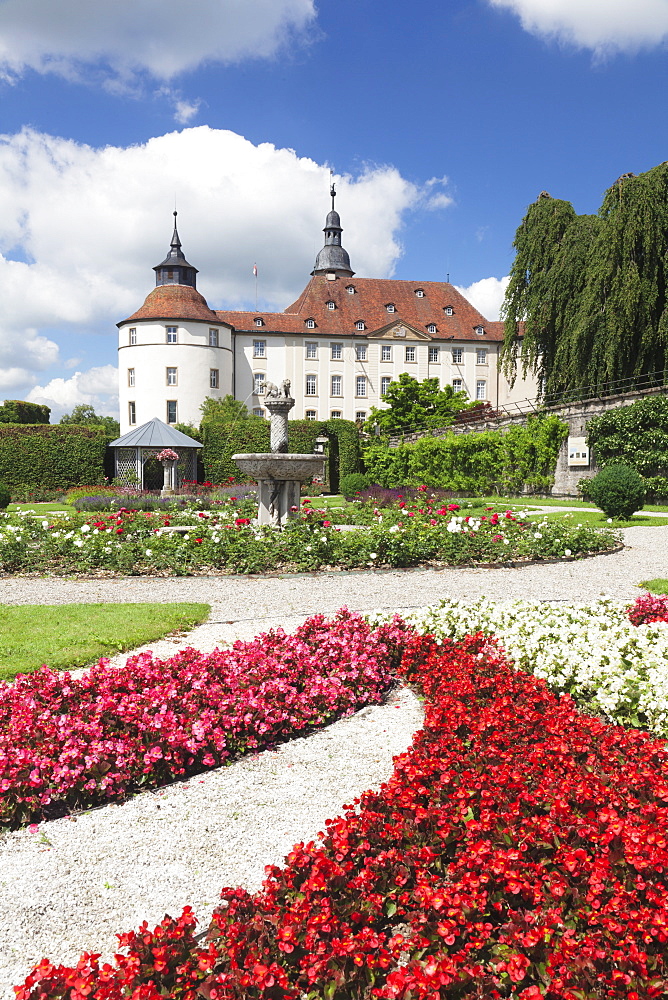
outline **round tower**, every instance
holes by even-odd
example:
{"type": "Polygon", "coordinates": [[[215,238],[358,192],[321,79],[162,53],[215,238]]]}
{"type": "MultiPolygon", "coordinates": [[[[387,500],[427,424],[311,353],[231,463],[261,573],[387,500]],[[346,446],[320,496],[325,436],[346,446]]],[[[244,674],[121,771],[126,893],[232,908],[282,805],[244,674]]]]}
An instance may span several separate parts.
{"type": "Polygon", "coordinates": [[[196,287],[197,268],[188,262],[182,250],[177,228],[175,211],[173,233],[169,252],[163,261],[155,266],[156,286],[149,294],[140,309],[119,323],[119,395],[121,434],[156,417],[169,424],[183,423],[200,424],[200,406],[205,397],[222,398],[233,391],[233,361],[231,327],[212,310],[196,287]]]}

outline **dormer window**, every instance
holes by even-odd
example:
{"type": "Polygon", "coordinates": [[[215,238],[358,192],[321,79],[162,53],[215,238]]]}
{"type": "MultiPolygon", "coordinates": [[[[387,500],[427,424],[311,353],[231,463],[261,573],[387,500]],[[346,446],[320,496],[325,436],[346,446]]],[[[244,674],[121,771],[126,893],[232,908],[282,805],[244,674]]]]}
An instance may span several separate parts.
{"type": "Polygon", "coordinates": [[[437,332],[437,328],[435,324],[431,323],[427,325],[427,332],[431,334],[435,334],[437,332]]]}
{"type": "Polygon", "coordinates": [[[444,311],[445,315],[450,316],[452,316],[454,311],[452,306],[448,305],[449,306],[444,307],[444,311]]]}
{"type": "Polygon", "coordinates": [[[345,287],[348,294],[355,294],[356,290],[354,286],[353,285],[349,285],[345,287]]]}
{"type": "Polygon", "coordinates": [[[330,300],[331,301],[327,301],[326,305],[327,309],[332,310],[336,309],[336,305],[334,301],[330,300]]]}
{"type": "Polygon", "coordinates": [[[365,329],[365,325],[364,321],[360,320],[356,321],[355,326],[357,330],[362,331],[365,329]]]}
{"type": "Polygon", "coordinates": [[[305,325],[307,329],[315,329],[316,325],[314,318],[310,318],[305,321],[305,325]]]}
{"type": "Polygon", "coordinates": [[[389,303],[387,304],[386,305],[386,309],[388,313],[393,313],[397,310],[395,310],[395,306],[393,303],[389,303]]]}
{"type": "Polygon", "coordinates": [[[479,325],[475,327],[475,333],[478,335],[483,335],[485,334],[485,330],[483,326],[479,325]]]}
{"type": "Polygon", "coordinates": [[[420,298],[424,297],[425,294],[423,288],[419,288],[415,290],[415,295],[420,298]]]}
{"type": "Polygon", "coordinates": [[[257,317],[254,319],[254,323],[256,327],[260,327],[264,326],[264,321],[261,317],[257,317]]]}

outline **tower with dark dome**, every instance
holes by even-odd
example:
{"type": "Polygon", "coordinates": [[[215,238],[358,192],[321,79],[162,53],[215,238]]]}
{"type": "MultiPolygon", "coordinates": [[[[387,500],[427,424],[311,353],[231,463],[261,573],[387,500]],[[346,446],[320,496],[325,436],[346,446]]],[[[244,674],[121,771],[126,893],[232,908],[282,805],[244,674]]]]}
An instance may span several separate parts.
{"type": "Polygon", "coordinates": [[[334,206],[336,193],[334,184],[332,184],[330,192],[332,200],[332,207],[327,216],[324,230],[325,236],[325,245],[317,255],[314,268],[311,273],[313,276],[331,274],[341,277],[352,277],[355,272],[351,269],[349,254],[341,244],[341,237],[342,229],[339,215],[334,206]]]}

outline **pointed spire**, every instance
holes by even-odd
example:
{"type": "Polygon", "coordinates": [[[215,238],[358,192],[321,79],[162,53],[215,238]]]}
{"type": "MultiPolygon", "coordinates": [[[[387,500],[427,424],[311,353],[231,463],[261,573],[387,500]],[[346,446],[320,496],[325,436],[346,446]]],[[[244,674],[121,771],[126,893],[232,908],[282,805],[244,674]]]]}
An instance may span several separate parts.
{"type": "Polygon", "coordinates": [[[174,219],[174,228],[168,255],[162,262],[153,268],[156,273],[156,285],[179,284],[196,287],[196,275],[198,271],[186,259],[182,251],[182,247],[177,228],[177,213],[176,208],[173,213],[174,219]]]}
{"type": "Polygon", "coordinates": [[[329,273],[333,273],[339,276],[352,277],[355,272],[351,269],[349,256],[346,250],[341,246],[341,237],[342,229],[339,215],[335,208],[336,189],[332,179],[330,193],[332,200],[332,207],[327,216],[324,230],[325,236],[325,247],[318,253],[312,275],[319,275],[329,273]]]}

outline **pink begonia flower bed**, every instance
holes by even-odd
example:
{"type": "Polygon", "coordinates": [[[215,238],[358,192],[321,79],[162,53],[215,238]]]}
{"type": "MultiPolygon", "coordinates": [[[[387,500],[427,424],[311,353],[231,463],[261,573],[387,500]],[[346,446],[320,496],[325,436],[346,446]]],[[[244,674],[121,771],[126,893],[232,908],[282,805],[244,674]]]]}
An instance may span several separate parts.
{"type": "Polygon", "coordinates": [[[392,671],[402,633],[395,623],[371,629],[361,618],[342,609],[331,621],[315,615],[292,635],[276,630],[206,656],[190,648],[167,660],[154,659],[150,652],[129,658],[125,667],[112,670],[104,659],[79,679],[47,669],[0,686],[0,823],[14,827],[115,799],[220,765],[245,752],[263,748],[382,699],[392,680],[392,671]]]}

